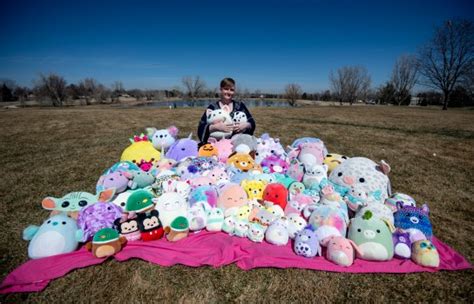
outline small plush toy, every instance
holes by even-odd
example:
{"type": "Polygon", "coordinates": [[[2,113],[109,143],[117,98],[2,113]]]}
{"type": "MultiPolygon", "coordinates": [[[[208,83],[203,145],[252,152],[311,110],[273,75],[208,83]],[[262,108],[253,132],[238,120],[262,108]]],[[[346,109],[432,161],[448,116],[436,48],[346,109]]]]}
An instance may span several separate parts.
{"type": "Polygon", "coordinates": [[[287,171],[287,175],[294,179],[296,181],[301,182],[303,179],[305,173],[305,169],[303,163],[301,163],[298,159],[294,158],[289,161],[289,166],[287,171]]]}
{"type": "Polygon", "coordinates": [[[225,217],[232,215],[236,213],[239,207],[246,205],[248,203],[248,199],[247,195],[245,191],[241,186],[237,184],[229,183],[220,189],[217,203],[217,207],[222,208],[224,211],[225,217]]]}
{"type": "Polygon", "coordinates": [[[287,216],[288,224],[288,228],[289,238],[294,239],[298,233],[299,232],[303,230],[307,225],[307,223],[305,219],[298,214],[294,213],[291,214],[287,216]]]}
{"type": "Polygon", "coordinates": [[[120,193],[112,200],[112,203],[117,206],[121,208],[122,211],[125,211],[127,201],[130,196],[135,190],[127,190],[127,191],[120,193]]]}
{"type": "Polygon", "coordinates": [[[423,204],[421,208],[414,207],[408,206],[403,206],[402,203],[398,203],[399,210],[394,213],[394,219],[395,227],[404,230],[410,234],[410,241],[413,243],[417,241],[426,239],[431,240],[433,234],[432,230],[432,226],[429,217],[429,209],[427,205],[423,204]]]}
{"type": "Polygon", "coordinates": [[[122,211],[120,207],[117,206],[110,202],[99,202],[82,209],[79,214],[77,221],[78,226],[82,229],[83,233],[83,241],[87,241],[92,239],[95,234],[102,228],[112,228],[114,225],[114,220],[122,216],[122,211]]]}
{"type": "Polygon", "coordinates": [[[285,152],[283,147],[280,142],[279,138],[274,138],[270,137],[268,133],[264,133],[257,139],[256,158],[256,162],[260,164],[262,160],[271,155],[274,155],[284,159],[285,156],[285,152]]]}
{"type": "Polygon", "coordinates": [[[210,137],[209,139],[209,143],[210,143],[217,149],[218,153],[218,159],[220,163],[226,163],[229,156],[233,152],[232,149],[233,148],[232,141],[229,139],[222,139],[218,141],[214,138],[210,137]]]}
{"type": "Polygon", "coordinates": [[[249,221],[245,219],[239,219],[237,218],[235,223],[233,236],[234,235],[238,237],[247,237],[248,232],[249,228],[249,221]]]}
{"type": "Polygon", "coordinates": [[[410,196],[406,194],[400,193],[395,193],[385,200],[385,205],[387,205],[393,211],[391,212],[396,212],[398,209],[397,204],[400,203],[399,205],[403,206],[407,206],[416,207],[416,201],[410,196]]]}
{"type": "Polygon", "coordinates": [[[189,232],[189,223],[186,217],[182,216],[178,216],[171,222],[170,226],[165,227],[165,231],[167,240],[171,242],[175,242],[180,240],[188,236],[189,232]]]}
{"type": "Polygon", "coordinates": [[[431,241],[427,240],[420,240],[415,242],[412,246],[412,253],[411,257],[413,261],[419,265],[427,267],[435,267],[435,268],[439,267],[440,260],[439,254],[436,248],[431,241]]]}
{"type": "Polygon", "coordinates": [[[384,261],[392,259],[394,254],[392,235],[392,229],[389,228],[390,224],[378,218],[373,217],[371,212],[367,211],[362,217],[356,217],[351,220],[348,236],[349,239],[353,240],[360,250],[357,256],[365,260],[384,261]]]}
{"type": "Polygon", "coordinates": [[[211,209],[207,211],[207,215],[206,230],[211,231],[221,231],[224,221],[224,213],[222,209],[217,207],[211,209]]]}
{"type": "Polygon", "coordinates": [[[259,210],[256,216],[256,221],[257,221],[263,225],[265,226],[269,226],[272,223],[277,219],[275,215],[266,209],[263,209],[259,210]]]}
{"type": "Polygon", "coordinates": [[[120,161],[130,161],[137,165],[144,171],[149,171],[153,166],[155,162],[159,161],[161,157],[161,153],[155,149],[152,143],[148,139],[146,135],[141,134],[140,136],[134,136],[133,139],[130,139],[131,145],[125,149],[122,153],[120,161]]]}
{"type": "Polygon", "coordinates": [[[168,192],[163,194],[159,197],[152,200],[156,203],[155,208],[159,213],[159,219],[164,227],[170,226],[172,221],[179,216],[186,217],[188,205],[184,197],[175,192],[168,192]]]}
{"type": "Polygon", "coordinates": [[[281,219],[277,219],[268,227],[265,233],[265,240],[270,243],[274,245],[281,246],[283,246],[287,244],[289,240],[288,227],[286,220],[281,219]]]}
{"type": "Polygon", "coordinates": [[[236,222],[236,220],[234,216],[233,215],[225,217],[222,227],[222,231],[223,231],[229,234],[229,235],[233,235],[234,233],[236,222]]]}
{"type": "Polygon", "coordinates": [[[164,189],[171,179],[172,180],[179,180],[179,175],[172,171],[167,170],[169,171],[163,171],[156,177],[155,181],[151,186],[153,194],[158,197],[162,195],[164,191],[164,189]]]}
{"type": "Polygon", "coordinates": [[[297,255],[303,256],[308,258],[312,258],[317,255],[321,256],[322,252],[321,245],[320,247],[319,241],[314,231],[311,226],[305,228],[296,234],[295,239],[294,246],[294,250],[297,255]]]}
{"type": "Polygon", "coordinates": [[[126,172],[137,171],[141,169],[137,166],[137,165],[130,161],[120,161],[111,166],[109,169],[105,170],[105,172],[101,175],[106,175],[111,173],[119,171],[122,172],[126,172]]]}
{"type": "Polygon", "coordinates": [[[304,184],[306,188],[311,188],[314,184],[320,186],[323,180],[328,178],[327,177],[328,169],[327,165],[324,165],[314,164],[305,168],[306,169],[303,178],[303,184],[304,184]]]}
{"type": "MultiPolygon", "coordinates": [[[[233,121],[229,113],[228,109],[217,109],[215,110],[207,109],[206,113],[207,119],[207,123],[210,124],[221,122],[225,124],[233,124],[233,121]]],[[[228,132],[217,131],[210,133],[210,137],[218,139],[226,138],[230,136],[233,132],[228,132]]]]}
{"type": "Polygon", "coordinates": [[[182,181],[171,179],[167,181],[162,183],[162,187],[164,192],[175,192],[181,195],[187,200],[192,189],[190,183],[189,183],[182,181]]]}
{"type": "Polygon", "coordinates": [[[197,156],[199,157],[194,157],[188,158],[188,162],[189,164],[187,170],[187,172],[194,173],[202,173],[206,171],[211,170],[218,166],[218,163],[217,158],[211,157],[205,157],[197,156]]]}
{"type": "Polygon", "coordinates": [[[115,188],[115,194],[121,193],[125,191],[128,187],[130,179],[132,179],[133,176],[131,172],[114,171],[114,172],[103,175],[100,177],[96,186],[96,191],[99,192],[103,191],[107,189],[115,188]]]}
{"type": "Polygon", "coordinates": [[[139,228],[137,219],[135,214],[132,216],[123,215],[121,218],[117,218],[114,222],[114,228],[119,232],[121,236],[125,237],[128,241],[136,241],[141,239],[141,234],[139,228]]]}
{"type": "Polygon", "coordinates": [[[326,258],[330,261],[334,262],[335,264],[347,267],[352,265],[354,260],[354,249],[358,255],[362,255],[362,253],[357,245],[353,241],[342,236],[330,236],[322,241],[323,246],[327,247],[326,254],[326,258]]]}
{"type": "Polygon", "coordinates": [[[132,178],[129,182],[128,187],[133,190],[139,188],[139,189],[144,188],[153,184],[155,180],[155,176],[150,172],[146,172],[141,170],[137,171],[133,171],[132,174],[132,178]]]}
{"type": "Polygon", "coordinates": [[[302,194],[306,188],[304,184],[301,182],[300,182],[294,181],[296,182],[292,182],[288,188],[289,196],[289,198],[290,200],[297,195],[302,194]]]}
{"type": "Polygon", "coordinates": [[[216,147],[209,143],[208,143],[201,146],[198,151],[198,156],[201,157],[218,157],[218,151],[216,147]]]}
{"type": "Polygon", "coordinates": [[[126,203],[125,212],[133,212],[138,213],[145,212],[149,211],[154,208],[153,196],[149,191],[142,189],[133,192],[128,198],[126,203]]]}
{"type": "Polygon", "coordinates": [[[215,186],[203,185],[205,186],[199,186],[191,190],[188,201],[190,207],[196,204],[201,204],[207,209],[209,209],[217,206],[218,192],[215,186]]]}
{"type": "Polygon", "coordinates": [[[398,258],[405,259],[409,259],[411,256],[411,250],[412,244],[410,240],[409,233],[401,231],[402,230],[398,229],[393,233],[392,237],[394,245],[394,256],[398,258]]]}
{"type": "Polygon", "coordinates": [[[64,213],[60,213],[47,219],[40,227],[31,225],[26,228],[23,232],[23,239],[29,241],[30,241],[28,248],[28,255],[31,259],[35,259],[57,255],[74,251],[78,247],[78,243],[82,240],[82,231],[78,227],[76,222],[73,218],[69,217],[64,213]]]}
{"type": "Polygon", "coordinates": [[[280,156],[273,155],[269,155],[261,161],[261,166],[268,169],[270,173],[276,173],[285,174],[287,171],[289,166],[287,162],[279,157],[280,156]]]}
{"type": "Polygon", "coordinates": [[[233,113],[233,115],[232,119],[234,123],[241,123],[246,122],[248,121],[247,114],[246,116],[245,112],[239,111],[237,111],[233,113]]]}
{"type": "Polygon", "coordinates": [[[289,176],[285,174],[275,173],[273,173],[276,179],[276,183],[278,183],[282,185],[287,189],[289,188],[291,184],[295,182],[295,180],[289,176]]]}
{"type": "Polygon", "coordinates": [[[214,180],[214,184],[219,185],[223,185],[230,182],[230,179],[228,174],[223,166],[217,166],[219,167],[214,167],[213,169],[203,173],[203,175],[204,175],[214,180]]]}
{"type": "Polygon", "coordinates": [[[288,202],[284,210],[285,215],[296,214],[301,215],[302,212],[304,208],[308,205],[314,203],[313,199],[309,196],[301,193],[302,194],[297,194],[291,197],[291,198],[288,202]]]}
{"type": "Polygon", "coordinates": [[[283,210],[284,210],[287,204],[288,195],[288,191],[286,187],[281,184],[277,183],[272,183],[267,185],[266,185],[263,196],[263,200],[273,202],[271,203],[279,205],[283,210]]]}
{"type": "Polygon", "coordinates": [[[67,194],[61,198],[50,197],[46,197],[42,202],[42,207],[47,210],[51,210],[53,215],[57,214],[61,212],[66,212],[74,218],[77,218],[78,213],[81,209],[93,204],[97,203],[99,201],[106,202],[110,201],[115,193],[115,188],[112,188],[101,191],[96,195],[91,194],[87,192],[72,192],[67,194]]]}
{"type": "Polygon", "coordinates": [[[248,154],[244,153],[235,153],[230,156],[227,161],[227,165],[233,166],[243,171],[244,172],[246,172],[253,169],[255,165],[254,159],[248,154]]]}
{"type": "Polygon", "coordinates": [[[214,180],[210,178],[205,176],[201,176],[197,175],[197,176],[186,181],[190,184],[190,185],[192,189],[203,186],[210,186],[214,185],[214,180]]]}
{"type": "Polygon", "coordinates": [[[242,134],[237,134],[233,136],[231,140],[233,147],[233,152],[238,153],[248,154],[252,155],[252,158],[255,158],[255,152],[257,148],[257,139],[253,136],[248,134],[244,134],[240,133],[242,134]]]}
{"type": "Polygon", "coordinates": [[[176,140],[178,133],[178,128],[174,126],[171,126],[166,129],[161,129],[159,130],[155,128],[146,128],[147,134],[149,139],[150,138],[153,145],[155,149],[163,152],[167,150],[176,140]]]}
{"type": "Polygon", "coordinates": [[[127,242],[127,240],[125,237],[119,236],[118,232],[111,228],[103,228],[96,233],[91,242],[86,243],[86,249],[92,252],[93,255],[98,258],[104,258],[112,256],[120,251],[127,242]]]}
{"type": "Polygon", "coordinates": [[[247,193],[249,200],[261,200],[263,196],[263,193],[266,183],[261,181],[255,180],[248,180],[246,179],[241,182],[241,185],[247,193]]]}
{"type": "Polygon", "coordinates": [[[335,168],[346,160],[348,159],[348,157],[343,155],[332,153],[331,154],[327,154],[324,159],[323,164],[327,165],[328,167],[328,174],[330,174],[335,168]]]}
{"type": "Polygon", "coordinates": [[[169,159],[164,157],[163,156],[160,160],[155,163],[152,169],[152,170],[160,172],[162,171],[169,170],[175,166],[177,162],[177,161],[173,159],[169,159]]]}
{"type": "Polygon", "coordinates": [[[138,226],[141,233],[141,239],[144,241],[158,240],[164,235],[164,231],[159,219],[159,214],[157,210],[152,210],[145,213],[141,213],[137,214],[138,226]]]}
{"type": "Polygon", "coordinates": [[[187,210],[187,217],[189,224],[189,229],[192,231],[199,231],[205,228],[207,223],[207,214],[202,204],[195,204],[187,210]]]}
{"type": "Polygon", "coordinates": [[[247,237],[252,241],[258,243],[263,242],[265,236],[265,232],[267,228],[268,227],[255,222],[251,222],[253,223],[250,223],[249,228],[247,232],[247,237]]]}
{"type": "MultiPolygon", "coordinates": [[[[368,194],[362,186],[357,184],[350,187],[350,189],[343,198],[350,210],[357,212],[360,209],[368,204],[368,194]]],[[[379,205],[379,203],[375,203],[372,205],[379,205]]]]}
{"type": "Polygon", "coordinates": [[[196,157],[198,154],[198,145],[196,141],[192,140],[192,134],[190,134],[188,138],[183,138],[178,140],[170,147],[166,153],[166,158],[175,160],[179,162],[180,161],[187,157],[196,157]]]}
{"type": "Polygon", "coordinates": [[[237,220],[244,220],[248,221],[252,210],[251,206],[247,204],[238,208],[236,212],[234,215],[237,220]]]}

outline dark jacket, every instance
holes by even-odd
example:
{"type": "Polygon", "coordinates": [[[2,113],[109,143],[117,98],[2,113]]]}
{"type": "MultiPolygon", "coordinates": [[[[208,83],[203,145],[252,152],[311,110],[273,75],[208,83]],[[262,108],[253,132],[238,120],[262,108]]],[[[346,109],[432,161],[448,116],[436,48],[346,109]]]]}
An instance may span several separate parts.
{"type": "MultiPolygon", "coordinates": [[[[212,102],[207,108],[200,120],[198,128],[198,137],[201,143],[201,145],[207,143],[210,134],[209,129],[210,124],[207,123],[207,110],[209,109],[213,110],[220,109],[219,100],[218,101],[212,102]]],[[[243,102],[239,101],[233,101],[233,109],[230,115],[233,119],[234,114],[239,111],[245,113],[247,117],[248,122],[250,123],[251,127],[243,132],[245,134],[253,135],[256,127],[255,121],[247,108],[243,102]]]]}

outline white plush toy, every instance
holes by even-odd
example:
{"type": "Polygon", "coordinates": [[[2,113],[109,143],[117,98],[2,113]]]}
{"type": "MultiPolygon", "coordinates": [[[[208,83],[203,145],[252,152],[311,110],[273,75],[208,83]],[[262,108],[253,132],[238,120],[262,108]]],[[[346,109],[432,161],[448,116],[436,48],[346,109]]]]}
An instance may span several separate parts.
{"type": "MultiPolygon", "coordinates": [[[[206,113],[207,113],[207,123],[212,124],[216,122],[222,122],[226,124],[233,124],[233,121],[228,112],[222,109],[212,110],[208,109],[206,113]]],[[[210,137],[212,137],[217,139],[221,139],[229,137],[232,133],[230,132],[215,131],[215,132],[210,133],[210,137]]]]}
{"type": "Polygon", "coordinates": [[[159,213],[159,219],[164,227],[170,226],[171,222],[177,217],[180,216],[187,217],[187,203],[185,198],[181,195],[175,192],[169,192],[163,193],[160,197],[152,199],[155,204],[155,208],[159,213]]]}
{"type": "Polygon", "coordinates": [[[306,167],[305,168],[305,172],[303,178],[303,184],[304,184],[306,188],[310,188],[315,184],[319,186],[324,179],[327,179],[328,170],[328,166],[326,164],[322,165],[317,164],[313,164],[313,165],[306,167]]]}
{"type": "Polygon", "coordinates": [[[224,213],[222,209],[220,208],[215,207],[207,211],[207,220],[206,229],[209,231],[221,231],[224,221],[224,213]]]}
{"type": "Polygon", "coordinates": [[[292,213],[287,216],[288,224],[288,230],[289,236],[292,240],[296,237],[297,233],[303,230],[307,225],[307,223],[305,219],[298,214],[296,213],[292,213]]]}
{"type": "Polygon", "coordinates": [[[245,112],[240,111],[236,111],[234,114],[233,118],[233,122],[236,123],[241,123],[246,122],[248,121],[247,114],[246,116],[245,112]]]}
{"type": "Polygon", "coordinates": [[[259,243],[259,242],[263,242],[264,236],[265,236],[266,226],[262,225],[258,223],[251,223],[247,232],[247,236],[251,241],[259,243]]]}
{"type": "Polygon", "coordinates": [[[279,246],[283,246],[287,244],[289,240],[288,225],[287,221],[283,219],[279,219],[275,221],[268,227],[268,228],[265,233],[265,240],[270,243],[279,246]]]}
{"type": "Polygon", "coordinates": [[[146,128],[146,131],[148,136],[151,140],[154,147],[158,150],[162,152],[167,150],[176,140],[178,132],[178,129],[174,126],[170,126],[169,128],[165,129],[161,129],[159,130],[155,128],[146,128]]]}

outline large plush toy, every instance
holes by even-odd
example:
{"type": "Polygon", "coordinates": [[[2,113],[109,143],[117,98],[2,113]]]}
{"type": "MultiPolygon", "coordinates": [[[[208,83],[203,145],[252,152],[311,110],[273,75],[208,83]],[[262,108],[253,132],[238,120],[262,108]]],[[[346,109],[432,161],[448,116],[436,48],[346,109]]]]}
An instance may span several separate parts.
{"type": "Polygon", "coordinates": [[[115,171],[101,176],[98,181],[96,187],[96,191],[99,192],[103,191],[107,189],[115,189],[116,194],[124,192],[128,188],[130,180],[133,178],[133,174],[131,172],[123,171],[115,171]]]}
{"type": "Polygon", "coordinates": [[[403,230],[409,233],[410,237],[410,241],[413,243],[417,241],[426,239],[431,240],[433,234],[432,231],[432,226],[429,217],[429,209],[427,205],[423,203],[422,208],[413,207],[409,206],[404,206],[399,202],[399,210],[394,213],[394,217],[395,227],[403,230]]]}
{"type": "Polygon", "coordinates": [[[392,235],[392,230],[387,222],[377,218],[373,217],[371,212],[367,211],[362,217],[356,217],[351,220],[348,236],[360,249],[360,253],[358,253],[358,257],[366,260],[385,261],[392,259],[394,254],[392,235]]]}
{"type": "Polygon", "coordinates": [[[328,174],[330,174],[335,168],[346,160],[349,159],[348,157],[343,155],[332,153],[331,154],[327,154],[324,159],[323,164],[327,165],[328,167],[328,174]]]}
{"type": "Polygon", "coordinates": [[[149,171],[153,167],[154,163],[160,160],[161,156],[160,152],[154,148],[153,144],[149,141],[147,136],[143,134],[139,136],[134,136],[134,138],[130,139],[131,145],[125,149],[122,153],[120,161],[130,161],[139,166],[143,171],[149,171]]]}
{"type": "Polygon", "coordinates": [[[272,173],[276,173],[285,174],[287,171],[289,166],[287,162],[279,157],[279,156],[274,155],[270,155],[265,158],[260,163],[263,168],[267,168],[267,172],[272,173]]]}
{"type": "Polygon", "coordinates": [[[307,216],[307,210],[311,211],[309,216],[308,223],[312,226],[315,231],[318,238],[321,241],[326,238],[333,235],[336,236],[345,236],[346,234],[347,226],[346,219],[339,209],[333,206],[325,205],[309,205],[305,208],[304,212],[307,216]]]}
{"type": "Polygon", "coordinates": [[[141,239],[144,241],[148,241],[160,239],[163,236],[164,232],[163,228],[159,219],[159,214],[157,210],[151,210],[150,212],[142,213],[137,214],[138,226],[141,233],[141,239]]]}
{"type": "Polygon", "coordinates": [[[188,236],[189,232],[189,223],[186,217],[182,216],[177,216],[170,224],[170,226],[166,226],[165,229],[166,236],[167,240],[171,242],[175,242],[180,240],[188,236]]]}
{"type": "Polygon", "coordinates": [[[91,242],[86,243],[86,249],[92,252],[93,255],[98,258],[103,258],[111,256],[119,252],[122,248],[127,242],[127,239],[124,237],[119,235],[114,229],[110,228],[103,228],[96,233],[91,242]]]}
{"type": "Polygon", "coordinates": [[[110,202],[106,203],[100,202],[84,208],[80,211],[77,222],[78,225],[83,232],[83,241],[87,241],[92,239],[95,234],[102,228],[113,228],[115,219],[120,218],[122,214],[121,208],[110,202]]]}
{"type": "Polygon", "coordinates": [[[323,253],[317,237],[313,229],[309,226],[309,227],[305,228],[296,234],[294,245],[294,250],[297,255],[303,256],[308,258],[312,258],[323,253]]]}
{"type": "Polygon", "coordinates": [[[23,232],[23,239],[31,241],[28,247],[28,256],[33,259],[41,258],[75,251],[79,242],[82,241],[82,231],[78,227],[76,221],[63,213],[61,213],[47,219],[40,227],[31,225],[26,228],[23,232]]]}
{"type": "Polygon", "coordinates": [[[132,216],[123,215],[121,218],[117,218],[114,222],[114,228],[119,232],[121,236],[125,237],[128,241],[136,241],[141,239],[141,235],[138,224],[138,221],[135,214],[132,216]]]}
{"type": "Polygon", "coordinates": [[[413,249],[412,254],[412,260],[416,263],[422,266],[429,267],[439,267],[440,261],[439,253],[434,245],[428,240],[421,240],[415,242],[412,246],[413,249]]]}
{"type": "Polygon", "coordinates": [[[266,201],[272,202],[272,203],[280,206],[283,210],[286,208],[288,196],[288,191],[286,187],[279,183],[273,183],[266,185],[263,196],[263,200],[266,201]]]}
{"type": "MultiPolygon", "coordinates": [[[[221,122],[225,124],[233,124],[233,121],[229,113],[228,109],[217,109],[215,110],[207,109],[206,116],[207,114],[207,123],[210,124],[221,122]]],[[[228,137],[233,133],[231,132],[215,131],[211,133],[210,132],[210,137],[217,138],[215,139],[220,139],[228,137]]]]}
{"type": "Polygon", "coordinates": [[[237,184],[230,183],[220,188],[219,195],[217,203],[217,207],[222,208],[224,211],[225,217],[235,214],[240,207],[246,205],[248,201],[247,193],[245,191],[241,186],[237,184]]]}
{"type": "Polygon", "coordinates": [[[174,126],[171,126],[166,129],[161,129],[159,130],[155,128],[145,128],[147,133],[149,139],[150,138],[154,148],[163,153],[165,151],[175,142],[178,134],[178,128],[174,126]]]}
{"type": "Polygon", "coordinates": [[[317,164],[322,165],[323,161],[326,154],[326,150],[323,142],[321,140],[320,142],[304,143],[299,144],[296,148],[292,149],[288,154],[288,157],[290,161],[295,158],[302,163],[306,168],[317,164]]]}
{"type": "MultiPolygon", "coordinates": [[[[156,204],[155,208],[159,213],[159,219],[164,227],[170,226],[172,221],[179,216],[186,217],[187,213],[187,204],[186,199],[182,196],[175,192],[169,192],[163,193],[160,197],[152,199],[156,204]]],[[[188,227],[189,229],[189,222],[188,227]]]]}
{"type": "Polygon", "coordinates": [[[87,192],[72,192],[67,194],[61,198],[50,197],[46,197],[42,202],[42,207],[47,210],[52,210],[52,216],[61,212],[66,212],[73,217],[77,218],[78,213],[81,209],[93,204],[99,201],[106,202],[110,201],[115,193],[115,188],[112,188],[101,191],[96,195],[91,194],[87,192]]]}
{"type": "Polygon", "coordinates": [[[166,154],[166,158],[173,159],[179,162],[180,161],[187,157],[194,157],[198,155],[198,146],[197,142],[191,139],[192,135],[191,133],[188,138],[183,138],[178,140],[171,146],[170,147],[166,154]]]}
{"type": "Polygon", "coordinates": [[[351,187],[357,187],[358,190],[362,190],[368,194],[367,202],[374,202],[383,203],[390,194],[391,192],[389,179],[387,175],[390,171],[389,165],[383,161],[379,164],[377,164],[371,160],[363,157],[354,157],[345,161],[334,169],[328,179],[334,184],[337,191],[343,196],[349,191],[351,187]]]}
{"type": "Polygon", "coordinates": [[[229,139],[222,139],[218,141],[214,138],[210,137],[208,141],[217,149],[219,162],[226,164],[224,163],[226,163],[229,156],[233,152],[232,149],[233,148],[232,141],[229,139]]]}
{"type": "Polygon", "coordinates": [[[287,220],[279,219],[273,222],[267,229],[265,233],[265,239],[268,243],[279,246],[283,246],[287,244],[289,240],[289,235],[287,230],[288,226],[288,225],[286,221],[287,220]]]}
{"type": "Polygon", "coordinates": [[[343,266],[352,266],[354,259],[354,249],[358,255],[362,255],[362,253],[357,245],[351,240],[341,236],[330,236],[322,241],[323,246],[327,247],[326,254],[326,258],[336,264],[343,266]]]}

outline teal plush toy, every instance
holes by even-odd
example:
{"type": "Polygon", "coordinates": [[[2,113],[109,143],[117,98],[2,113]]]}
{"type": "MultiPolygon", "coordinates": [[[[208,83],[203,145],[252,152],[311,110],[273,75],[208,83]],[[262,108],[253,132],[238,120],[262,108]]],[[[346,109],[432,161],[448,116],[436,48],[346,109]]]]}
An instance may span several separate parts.
{"type": "Polygon", "coordinates": [[[42,202],[42,207],[47,210],[51,210],[53,215],[57,214],[61,212],[66,212],[72,217],[77,219],[77,216],[80,210],[97,202],[107,202],[111,200],[115,193],[115,188],[111,188],[99,192],[95,195],[87,192],[71,192],[60,198],[50,197],[46,197],[42,202]]]}
{"type": "Polygon", "coordinates": [[[390,224],[383,220],[373,216],[371,211],[366,211],[362,217],[356,217],[351,220],[349,229],[348,238],[353,241],[359,248],[362,253],[356,253],[358,257],[366,260],[383,261],[389,260],[393,258],[394,252],[392,234],[393,229],[390,229],[390,224]]]}

